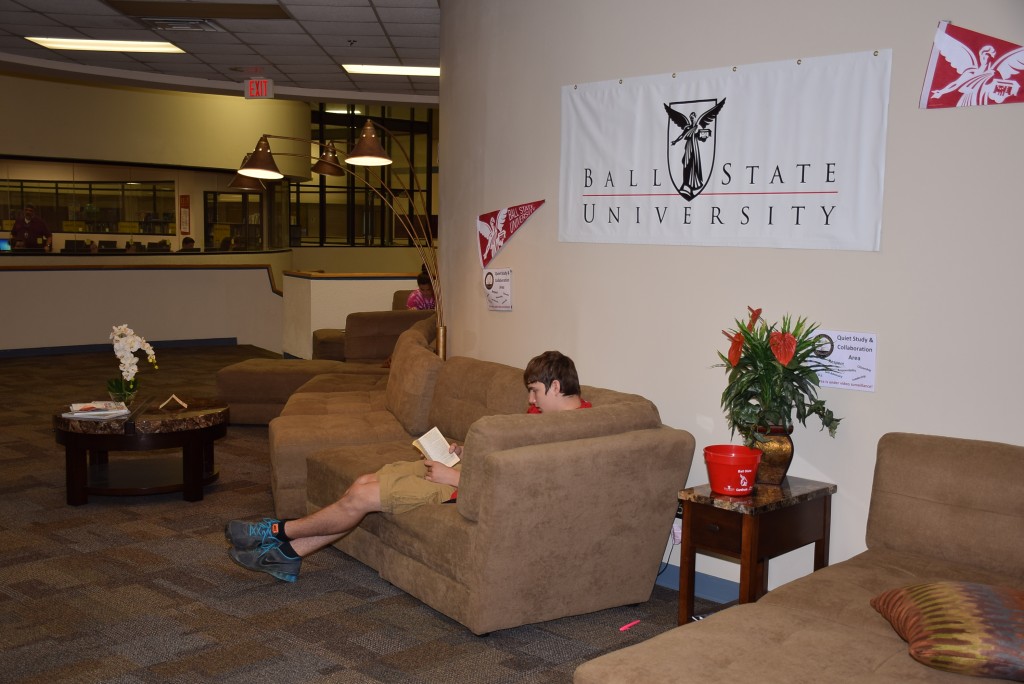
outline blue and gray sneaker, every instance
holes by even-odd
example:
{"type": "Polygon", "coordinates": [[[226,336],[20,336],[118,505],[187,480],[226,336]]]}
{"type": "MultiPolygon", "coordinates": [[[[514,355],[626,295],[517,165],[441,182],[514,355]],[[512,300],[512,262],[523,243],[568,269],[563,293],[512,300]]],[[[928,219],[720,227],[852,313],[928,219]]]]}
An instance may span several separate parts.
{"type": "Polygon", "coordinates": [[[265,517],[261,522],[251,522],[239,520],[233,520],[227,523],[225,530],[225,536],[235,549],[242,550],[253,549],[263,544],[268,540],[274,538],[281,521],[265,517]]]}
{"type": "Polygon", "coordinates": [[[302,558],[288,556],[281,548],[281,542],[273,538],[269,538],[265,543],[258,547],[250,549],[241,549],[233,548],[229,550],[229,555],[235,563],[250,570],[264,572],[280,580],[291,582],[296,582],[301,566],[302,558]]]}

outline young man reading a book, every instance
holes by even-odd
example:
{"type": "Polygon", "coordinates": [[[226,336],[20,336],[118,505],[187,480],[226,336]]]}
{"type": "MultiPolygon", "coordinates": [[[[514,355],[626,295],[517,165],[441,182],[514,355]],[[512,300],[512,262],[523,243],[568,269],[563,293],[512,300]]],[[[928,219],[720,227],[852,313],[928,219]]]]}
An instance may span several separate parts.
{"type": "MultiPolygon", "coordinates": [[[[284,521],[269,518],[257,523],[235,520],[227,524],[225,534],[232,547],[228,554],[234,562],[250,570],[265,572],[279,579],[292,582],[297,580],[302,558],[336,541],[358,526],[367,514],[373,512],[402,513],[428,503],[444,503],[455,499],[460,478],[459,466],[450,467],[432,459],[392,463],[375,472],[359,476],[338,501],[306,517],[284,521]]],[[[524,372],[529,404],[528,413],[546,413],[590,407],[590,403],[581,398],[577,372],[572,359],[556,351],[549,351],[531,359],[524,372]]],[[[452,444],[449,450],[461,458],[462,446],[452,444]]]]}

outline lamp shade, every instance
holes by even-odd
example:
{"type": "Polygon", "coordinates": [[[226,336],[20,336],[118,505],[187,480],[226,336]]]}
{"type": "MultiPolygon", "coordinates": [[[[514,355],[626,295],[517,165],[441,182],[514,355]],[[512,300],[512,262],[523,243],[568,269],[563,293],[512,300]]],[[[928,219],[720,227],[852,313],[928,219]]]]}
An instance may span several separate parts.
{"type": "Polygon", "coordinates": [[[355,145],[345,159],[346,163],[361,166],[381,166],[391,164],[392,160],[383,148],[372,121],[367,120],[355,145]]]}
{"type": "Polygon", "coordinates": [[[233,189],[250,191],[255,192],[264,192],[267,188],[260,179],[251,177],[237,173],[230,183],[229,181],[228,187],[233,189]]]}
{"type": "Polygon", "coordinates": [[[278,169],[272,155],[267,137],[263,135],[254,150],[249,157],[238,170],[239,174],[255,178],[275,180],[283,178],[283,174],[278,169]]]}
{"type": "MultiPolygon", "coordinates": [[[[236,173],[232,180],[228,184],[229,188],[259,192],[265,191],[266,187],[260,179],[236,173]]],[[[242,166],[247,163],[251,155],[248,152],[243,159],[242,166]]]]}
{"type": "Polygon", "coordinates": [[[332,141],[323,146],[323,150],[317,162],[312,166],[311,170],[316,173],[324,175],[339,176],[344,175],[344,171],[339,160],[336,148],[332,141]]]}

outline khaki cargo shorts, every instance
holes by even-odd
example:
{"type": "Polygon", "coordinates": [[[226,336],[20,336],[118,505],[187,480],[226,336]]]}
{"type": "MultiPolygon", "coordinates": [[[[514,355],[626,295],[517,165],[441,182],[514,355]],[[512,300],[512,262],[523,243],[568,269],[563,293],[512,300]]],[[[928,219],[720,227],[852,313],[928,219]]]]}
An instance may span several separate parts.
{"type": "Polygon", "coordinates": [[[376,472],[379,482],[380,496],[383,513],[402,513],[426,504],[435,503],[443,503],[451,498],[456,489],[452,486],[430,482],[424,479],[426,474],[426,467],[423,460],[393,463],[383,467],[376,472]]]}

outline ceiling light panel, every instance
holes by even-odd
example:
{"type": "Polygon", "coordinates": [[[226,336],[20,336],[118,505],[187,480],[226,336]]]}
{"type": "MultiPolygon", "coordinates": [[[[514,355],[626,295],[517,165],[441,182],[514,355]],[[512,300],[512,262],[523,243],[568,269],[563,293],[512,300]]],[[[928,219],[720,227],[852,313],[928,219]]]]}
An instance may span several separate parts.
{"type": "MultiPolygon", "coordinates": [[[[158,86],[186,90],[193,86],[179,75],[208,79],[226,94],[238,94],[240,79],[254,75],[273,78],[276,86],[301,89],[373,92],[377,82],[382,93],[406,92],[412,95],[437,96],[437,77],[349,76],[340,64],[399,64],[435,67],[439,61],[436,46],[440,28],[438,0],[0,0],[0,71],[9,60],[21,70],[20,58],[46,59],[42,69],[79,78],[91,68],[122,71],[126,76],[102,74],[103,78],[126,79],[137,70],[145,81],[152,71],[169,77],[158,86]],[[132,53],[92,50],[56,51],[25,40],[24,36],[65,37],[118,40],[169,41],[186,54],[132,53]],[[194,29],[219,26],[220,31],[194,29]]],[[[319,91],[309,96],[324,97],[319,91]]]]}
{"type": "Polygon", "coordinates": [[[169,42],[155,41],[98,40],[68,38],[25,37],[30,41],[52,50],[73,50],[111,52],[141,52],[180,53],[184,51],[169,42]]]}
{"type": "Polygon", "coordinates": [[[392,65],[345,64],[343,66],[349,74],[355,74],[391,75],[400,76],[440,76],[440,67],[423,67],[392,65]]]}

